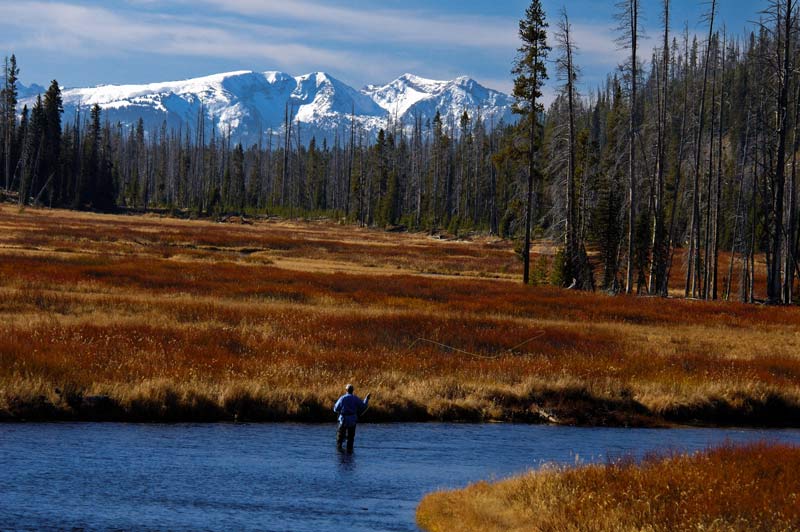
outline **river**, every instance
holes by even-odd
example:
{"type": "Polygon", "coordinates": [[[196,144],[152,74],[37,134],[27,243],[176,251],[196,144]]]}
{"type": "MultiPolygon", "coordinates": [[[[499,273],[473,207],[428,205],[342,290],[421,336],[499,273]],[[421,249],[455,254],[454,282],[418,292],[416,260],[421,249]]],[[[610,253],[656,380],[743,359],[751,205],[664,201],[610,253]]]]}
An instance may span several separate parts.
{"type": "Polygon", "coordinates": [[[191,424],[33,423],[0,425],[0,530],[183,530],[350,531],[415,531],[414,510],[421,497],[430,490],[463,486],[476,480],[502,478],[550,462],[569,464],[592,462],[670,450],[698,450],[727,441],[735,443],[760,440],[800,443],[800,430],[652,429],[586,428],[500,424],[367,424],[359,426],[354,455],[336,452],[334,425],[266,424],[191,424]]]}

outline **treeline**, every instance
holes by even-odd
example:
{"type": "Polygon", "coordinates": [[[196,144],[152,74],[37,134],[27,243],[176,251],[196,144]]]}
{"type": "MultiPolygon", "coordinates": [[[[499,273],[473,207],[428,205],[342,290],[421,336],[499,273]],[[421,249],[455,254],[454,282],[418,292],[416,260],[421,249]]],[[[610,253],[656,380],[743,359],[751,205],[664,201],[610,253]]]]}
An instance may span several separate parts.
{"type": "Polygon", "coordinates": [[[703,39],[670,28],[670,0],[662,1],[663,29],[651,58],[639,58],[639,0],[626,0],[619,5],[620,45],[629,50],[629,60],[596,92],[578,95],[579,58],[566,12],[561,13],[551,33],[539,0],[534,0],[519,25],[522,44],[515,68],[518,124],[493,123],[478,110],[466,109],[457,123],[440,118],[403,124],[390,122],[373,140],[354,124],[344,124],[331,144],[303,137],[300,125],[287,120],[284,129],[259,145],[243,146],[208,126],[201,111],[195,130],[158,128],[147,132],[142,121],[132,126],[105,122],[98,107],[72,117],[63,117],[59,84],[55,81],[31,109],[18,110],[16,84],[19,72],[13,55],[5,64],[0,113],[2,185],[19,193],[19,202],[80,209],[181,209],[208,216],[237,213],[331,214],[365,225],[451,232],[482,231],[520,240],[526,281],[541,279],[540,272],[530,272],[530,240],[547,237],[561,244],[550,278],[568,287],[664,295],[679,275],[686,297],[793,303],[800,275],[797,203],[797,157],[800,141],[800,44],[797,0],[773,0],[760,25],[745,37],[732,37],[716,25],[716,1],[710,3],[703,39]],[[554,55],[560,93],[546,111],[541,104],[541,89],[554,55]],[[766,258],[767,286],[756,286],[757,261],[766,258]],[[672,269],[677,249],[685,260],[682,268],[672,269]]]}
{"type": "Polygon", "coordinates": [[[54,79],[44,95],[39,95],[32,110],[24,106],[20,115],[16,114],[18,67],[14,55],[5,60],[5,73],[3,87],[0,93],[0,129],[2,136],[3,183],[6,191],[17,190],[21,206],[29,203],[71,208],[94,208],[104,210],[113,209],[118,203],[116,188],[121,154],[116,153],[110,125],[101,121],[101,110],[96,105],[85,120],[77,116],[73,123],[62,128],[63,110],[60,87],[54,79]]]}
{"type": "MultiPolygon", "coordinates": [[[[102,110],[96,105],[86,113],[64,118],[59,85],[55,79],[30,110],[25,105],[19,115],[4,114],[2,129],[13,133],[2,158],[9,168],[5,173],[5,189],[19,191],[19,204],[37,203],[45,206],[105,210],[117,208],[151,209],[160,208],[185,209],[202,216],[243,213],[278,213],[285,214],[334,213],[361,224],[384,227],[402,225],[413,229],[446,230],[457,233],[473,229],[513,236],[514,214],[508,212],[516,193],[515,161],[494,161],[504,145],[514,143],[511,128],[465,110],[458,123],[448,123],[437,113],[433,120],[411,124],[388,123],[373,140],[355,123],[345,125],[332,144],[303,138],[299,125],[287,121],[286,134],[268,136],[264,144],[245,147],[207,125],[202,111],[197,116],[197,129],[168,129],[166,123],[156,130],[147,131],[141,118],[133,127],[102,120],[102,110]]],[[[3,108],[16,107],[16,62],[13,55],[8,63],[3,108]]]]}

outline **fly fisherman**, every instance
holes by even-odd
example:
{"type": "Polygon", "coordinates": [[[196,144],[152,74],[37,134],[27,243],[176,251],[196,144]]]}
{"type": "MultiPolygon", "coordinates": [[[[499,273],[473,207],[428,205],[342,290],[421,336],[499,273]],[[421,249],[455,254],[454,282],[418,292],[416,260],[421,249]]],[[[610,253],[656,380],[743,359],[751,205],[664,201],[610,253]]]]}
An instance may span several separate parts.
{"type": "Polygon", "coordinates": [[[333,409],[335,413],[339,414],[339,426],[337,432],[337,449],[342,450],[342,444],[347,438],[347,452],[352,454],[353,450],[355,434],[358,416],[362,414],[367,410],[370,397],[370,393],[368,393],[363,401],[360,398],[353,394],[354,388],[352,384],[347,384],[346,389],[346,393],[339,398],[335,404],[333,409]]]}

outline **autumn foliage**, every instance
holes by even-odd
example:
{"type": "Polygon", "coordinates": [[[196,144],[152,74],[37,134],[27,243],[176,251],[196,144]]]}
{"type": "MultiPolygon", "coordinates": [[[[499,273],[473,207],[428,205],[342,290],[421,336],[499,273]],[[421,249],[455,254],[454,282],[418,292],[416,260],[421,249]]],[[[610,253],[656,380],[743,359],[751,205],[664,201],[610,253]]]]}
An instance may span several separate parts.
{"type": "Polygon", "coordinates": [[[257,221],[251,224],[192,221],[150,216],[115,216],[52,210],[19,210],[5,205],[0,208],[0,417],[11,419],[267,419],[326,420],[343,383],[352,381],[374,393],[373,420],[415,420],[438,419],[543,421],[586,424],[659,424],[673,422],[792,425],[800,418],[800,313],[799,309],[654,298],[618,297],[520,285],[521,266],[511,244],[484,236],[462,241],[433,238],[425,234],[396,234],[319,222],[257,221]]]}

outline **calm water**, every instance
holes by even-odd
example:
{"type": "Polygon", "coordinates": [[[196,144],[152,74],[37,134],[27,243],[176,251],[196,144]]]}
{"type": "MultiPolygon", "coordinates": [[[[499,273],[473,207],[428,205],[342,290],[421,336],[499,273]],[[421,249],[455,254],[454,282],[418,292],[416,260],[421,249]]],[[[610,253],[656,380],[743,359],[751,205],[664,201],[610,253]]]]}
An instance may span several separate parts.
{"type": "Polygon", "coordinates": [[[742,442],[763,439],[800,443],[800,431],[755,431],[707,429],[672,429],[668,430],[575,428],[495,424],[489,425],[425,424],[360,425],[354,455],[347,456],[334,451],[334,426],[278,424],[238,425],[0,424],[0,530],[132,530],[413,531],[415,506],[424,493],[438,488],[463,486],[475,480],[499,478],[524,471],[546,462],[570,463],[602,460],[666,449],[700,449],[723,441],[742,442]]]}

